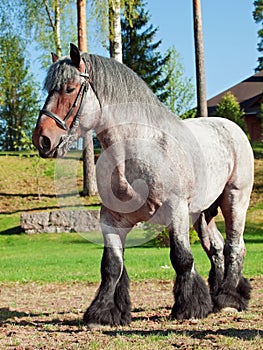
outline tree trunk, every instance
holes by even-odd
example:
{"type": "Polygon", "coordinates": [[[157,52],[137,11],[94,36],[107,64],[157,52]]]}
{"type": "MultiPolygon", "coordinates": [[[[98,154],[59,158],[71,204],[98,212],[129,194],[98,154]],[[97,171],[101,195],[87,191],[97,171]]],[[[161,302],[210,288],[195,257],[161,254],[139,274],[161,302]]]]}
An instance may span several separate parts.
{"type": "Polygon", "coordinates": [[[54,40],[56,48],[56,55],[59,57],[61,57],[62,50],[61,45],[60,24],[60,0],[56,0],[55,2],[55,6],[54,13],[55,21],[53,21],[53,20],[50,8],[47,1],[45,0],[44,1],[44,3],[49,22],[54,34],[54,40]]]}
{"type": "Polygon", "coordinates": [[[57,0],[55,6],[55,32],[57,52],[56,53],[58,57],[60,57],[62,53],[61,43],[60,26],[60,4],[59,0],[57,0]]]}
{"type": "Polygon", "coordinates": [[[86,196],[93,196],[97,194],[96,174],[95,173],[94,151],[92,132],[93,131],[89,131],[83,139],[83,195],[86,196]]]}
{"type": "Polygon", "coordinates": [[[87,52],[87,32],[86,13],[86,0],[78,0],[77,3],[78,23],[78,41],[79,49],[84,52],[87,52]]]}
{"type": "Polygon", "coordinates": [[[122,63],[122,46],[121,27],[120,6],[120,0],[109,0],[109,27],[110,39],[109,37],[110,45],[110,57],[111,57],[118,61],[122,63]]]}
{"type": "MultiPolygon", "coordinates": [[[[92,196],[97,193],[96,178],[95,173],[94,150],[93,142],[92,131],[89,131],[83,139],[83,196],[92,196]]],[[[86,0],[77,0],[78,25],[78,43],[79,49],[83,52],[87,52],[87,34],[86,25],[87,27],[86,20],[86,0]]]]}
{"type": "Polygon", "coordinates": [[[206,83],[205,78],[204,55],[204,50],[202,30],[201,6],[200,0],[193,0],[193,5],[194,27],[195,48],[196,70],[196,75],[197,97],[197,117],[206,117],[208,116],[206,96],[206,83]]]}

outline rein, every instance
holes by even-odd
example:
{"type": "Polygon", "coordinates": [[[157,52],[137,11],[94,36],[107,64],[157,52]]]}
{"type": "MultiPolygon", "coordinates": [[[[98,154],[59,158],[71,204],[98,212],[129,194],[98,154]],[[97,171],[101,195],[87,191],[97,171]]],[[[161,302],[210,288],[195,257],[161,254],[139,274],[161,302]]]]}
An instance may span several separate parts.
{"type": "Polygon", "coordinates": [[[49,110],[45,109],[40,110],[39,119],[43,114],[51,118],[63,129],[67,131],[67,134],[62,136],[60,141],[56,148],[56,149],[63,148],[65,145],[68,148],[73,141],[75,141],[75,134],[77,129],[79,125],[79,121],[84,105],[85,99],[90,85],[96,96],[97,95],[94,89],[93,84],[88,73],[80,73],[80,76],[84,77],[85,79],[80,88],[77,96],[73,104],[69,110],[65,118],[63,119],[49,110]],[[66,123],[76,108],[79,103],[79,107],[73,120],[72,126],[73,127],[69,128],[66,123]]]}

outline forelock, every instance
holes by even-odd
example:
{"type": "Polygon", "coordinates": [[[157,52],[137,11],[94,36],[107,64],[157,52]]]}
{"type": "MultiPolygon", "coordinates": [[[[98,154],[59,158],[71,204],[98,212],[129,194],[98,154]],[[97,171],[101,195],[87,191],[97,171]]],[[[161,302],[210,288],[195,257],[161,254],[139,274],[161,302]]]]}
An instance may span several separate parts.
{"type": "Polygon", "coordinates": [[[77,69],[72,63],[72,62],[69,57],[63,57],[58,60],[50,66],[47,76],[44,83],[44,89],[48,92],[54,91],[55,90],[59,91],[61,89],[62,85],[66,83],[67,81],[72,80],[76,82],[80,82],[80,77],[79,73],[77,69]]]}

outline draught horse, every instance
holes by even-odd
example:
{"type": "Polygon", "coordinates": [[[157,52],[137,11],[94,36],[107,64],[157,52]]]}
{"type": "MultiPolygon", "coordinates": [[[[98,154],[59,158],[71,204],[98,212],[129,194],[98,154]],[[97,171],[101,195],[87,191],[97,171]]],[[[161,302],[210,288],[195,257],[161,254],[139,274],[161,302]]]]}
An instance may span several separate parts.
{"type": "Polygon", "coordinates": [[[170,237],[170,259],[176,273],[174,292],[175,303],[172,309],[172,318],[179,319],[202,318],[225,307],[232,307],[241,311],[247,308],[251,290],[250,283],[242,274],[245,251],[243,236],[246,215],[253,182],[253,154],[246,136],[238,126],[225,118],[200,118],[181,120],[173,114],[159,101],[148,87],[132,70],[114,60],[81,52],[71,43],[70,56],[58,59],[53,53],[53,62],[46,77],[45,86],[48,96],[39,116],[33,135],[33,142],[42,158],[62,157],[67,151],[71,142],[92,129],[96,132],[103,150],[96,167],[98,189],[102,200],[100,220],[104,241],[104,250],[101,265],[101,283],[95,298],[84,314],[84,322],[89,325],[128,325],[131,321],[131,305],[129,293],[129,279],[124,264],[125,239],[129,231],[139,222],[148,221],[166,226],[170,237]],[[202,245],[210,260],[209,287],[196,271],[189,241],[189,217],[197,231],[202,245]],[[220,207],[225,221],[226,240],[222,236],[216,226],[214,218],[220,207]]]}

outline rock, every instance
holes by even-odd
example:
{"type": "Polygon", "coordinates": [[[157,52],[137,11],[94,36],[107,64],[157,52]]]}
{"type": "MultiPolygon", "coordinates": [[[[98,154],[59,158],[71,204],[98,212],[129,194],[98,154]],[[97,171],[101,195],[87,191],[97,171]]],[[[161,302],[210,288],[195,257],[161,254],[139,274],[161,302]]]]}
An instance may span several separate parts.
{"type": "Polygon", "coordinates": [[[20,220],[21,227],[25,232],[29,234],[34,233],[48,233],[75,232],[94,232],[100,231],[99,218],[99,210],[56,210],[58,211],[26,213],[22,213],[20,220]]]}

